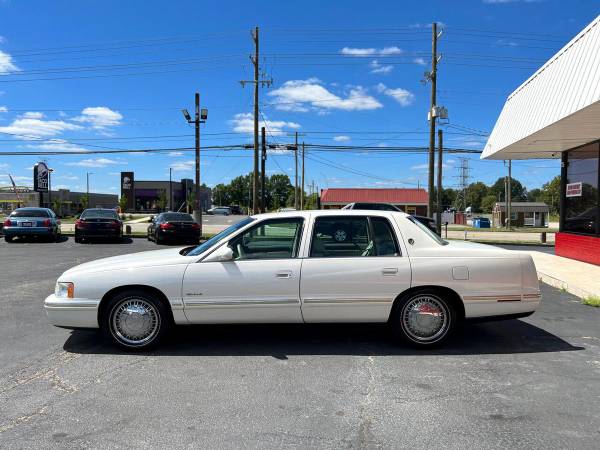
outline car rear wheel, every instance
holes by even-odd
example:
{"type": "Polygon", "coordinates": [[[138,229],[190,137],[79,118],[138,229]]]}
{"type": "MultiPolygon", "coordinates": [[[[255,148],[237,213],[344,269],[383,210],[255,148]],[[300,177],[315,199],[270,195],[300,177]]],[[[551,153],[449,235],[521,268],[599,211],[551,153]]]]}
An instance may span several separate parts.
{"type": "Polygon", "coordinates": [[[9,236],[7,234],[4,238],[7,243],[11,243],[13,240],[13,236],[9,236]]]}
{"type": "Polygon", "coordinates": [[[436,291],[427,289],[427,290],[414,291],[406,295],[397,302],[392,313],[390,324],[395,335],[401,340],[414,346],[423,348],[436,346],[444,341],[455,327],[456,315],[451,303],[436,291]]]}
{"type": "Polygon", "coordinates": [[[167,332],[170,326],[170,317],[164,303],[150,293],[132,290],[120,293],[111,299],[104,310],[101,327],[104,333],[118,346],[127,350],[146,350],[156,345],[167,332]]]}
{"type": "Polygon", "coordinates": [[[157,245],[161,245],[163,243],[163,239],[161,239],[159,233],[157,232],[154,237],[154,240],[157,245]]]}

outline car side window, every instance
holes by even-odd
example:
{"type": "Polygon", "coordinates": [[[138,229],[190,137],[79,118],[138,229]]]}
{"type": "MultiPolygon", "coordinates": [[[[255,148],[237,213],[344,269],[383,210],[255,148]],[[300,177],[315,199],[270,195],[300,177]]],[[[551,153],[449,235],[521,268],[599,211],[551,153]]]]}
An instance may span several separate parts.
{"type": "Polygon", "coordinates": [[[397,256],[401,254],[394,233],[388,220],[382,217],[320,217],[315,220],[310,252],[310,257],[321,258],[385,256],[397,256]]]}
{"type": "Polygon", "coordinates": [[[349,257],[374,256],[374,245],[370,231],[367,217],[354,216],[348,217],[333,216],[329,217],[325,216],[316,218],[314,226],[310,252],[310,256],[320,258],[349,257]]]}
{"type": "Polygon", "coordinates": [[[399,248],[395,238],[395,234],[388,220],[383,217],[372,217],[370,218],[373,231],[375,250],[377,256],[399,256],[400,254],[399,248]]]}
{"type": "Polygon", "coordinates": [[[267,220],[260,223],[246,231],[229,242],[229,246],[233,251],[233,260],[240,260],[265,259],[287,259],[297,257],[302,231],[303,219],[299,218],[292,218],[288,219],[279,219],[267,220]]]}

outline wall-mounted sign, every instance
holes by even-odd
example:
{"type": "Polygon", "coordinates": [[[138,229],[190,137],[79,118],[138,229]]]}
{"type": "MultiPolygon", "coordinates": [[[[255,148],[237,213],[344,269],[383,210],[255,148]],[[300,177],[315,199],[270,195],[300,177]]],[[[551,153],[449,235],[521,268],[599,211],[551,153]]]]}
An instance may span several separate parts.
{"type": "Polygon", "coordinates": [[[125,196],[127,200],[126,209],[129,211],[134,210],[135,200],[134,176],[134,172],[121,172],[121,197],[125,196]]]}
{"type": "Polygon", "coordinates": [[[575,197],[582,196],[582,182],[577,182],[575,183],[568,183],[566,186],[566,197],[575,197]]]}
{"type": "Polygon", "coordinates": [[[47,165],[43,162],[38,162],[40,163],[35,164],[33,170],[34,188],[33,186],[34,191],[41,192],[48,192],[48,188],[49,172],[47,165]]]}

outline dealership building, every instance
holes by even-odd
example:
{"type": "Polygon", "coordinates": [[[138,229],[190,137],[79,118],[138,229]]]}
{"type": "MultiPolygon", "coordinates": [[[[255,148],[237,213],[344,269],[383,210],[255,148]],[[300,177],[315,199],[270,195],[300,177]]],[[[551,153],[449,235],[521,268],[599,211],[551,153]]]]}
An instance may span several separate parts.
{"type": "MultiPolygon", "coordinates": [[[[166,199],[166,205],[165,209],[176,211],[182,211],[186,210],[188,201],[193,198],[195,190],[195,183],[190,179],[183,179],[179,181],[160,181],[136,180],[134,172],[121,172],[121,195],[126,197],[127,202],[126,212],[155,212],[161,209],[160,206],[161,199],[166,199]]],[[[211,208],[211,189],[205,186],[201,186],[200,191],[200,201],[202,209],[205,211],[211,208]]]]}
{"type": "Polygon", "coordinates": [[[559,51],[510,95],[507,100],[485,147],[481,158],[503,160],[519,160],[539,158],[556,158],[561,160],[561,179],[559,231],[556,235],[555,251],[558,255],[600,265],[600,198],[598,189],[600,184],[599,160],[600,156],[600,15],[559,51]]]}
{"type": "Polygon", "coordinates": [[[356,202],[365,203],[388,203],[396,206],[403,211],[409,214],[427,216],[428,203],[429,197],[426,190],[419,188],[415,189],[409,188],[372,189],[368,188],[329,188],[321,190],[320,204],[323,209],[339,209],[348,204],[356,202]]]}

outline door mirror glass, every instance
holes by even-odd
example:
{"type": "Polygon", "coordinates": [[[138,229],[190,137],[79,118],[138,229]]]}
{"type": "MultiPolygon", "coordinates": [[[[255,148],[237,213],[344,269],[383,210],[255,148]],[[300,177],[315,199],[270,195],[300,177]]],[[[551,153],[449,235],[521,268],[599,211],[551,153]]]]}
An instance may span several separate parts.
{"type": "Polygon", "coordinates": [[[204,259],[204,262],[224,262],[233,260],[233,255],[234,257],[233,250],[227,245],[223,245],[220,247],[211,254],[204,259]]]}

